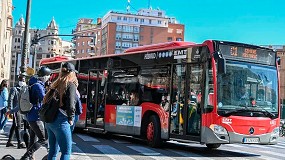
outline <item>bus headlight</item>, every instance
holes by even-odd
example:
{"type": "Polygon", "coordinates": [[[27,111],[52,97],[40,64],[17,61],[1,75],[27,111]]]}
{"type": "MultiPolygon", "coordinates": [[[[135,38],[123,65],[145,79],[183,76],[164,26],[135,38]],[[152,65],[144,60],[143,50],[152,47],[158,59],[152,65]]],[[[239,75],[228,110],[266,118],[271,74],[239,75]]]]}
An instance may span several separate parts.
{"type": "Polygon", "coordinates": [[[273,128],[272,135],[272,136],[277,135],[279,135],[279,127],[278,127],[274,129],[273,128]]]}
{"type": "Polygon", "coordinates": [[[215,124],[211,124],[213,125],[210,125],[210,129],[215,133],[219,135],[227,135],[228,134],[227,130],[223,127],[215,124]]]}

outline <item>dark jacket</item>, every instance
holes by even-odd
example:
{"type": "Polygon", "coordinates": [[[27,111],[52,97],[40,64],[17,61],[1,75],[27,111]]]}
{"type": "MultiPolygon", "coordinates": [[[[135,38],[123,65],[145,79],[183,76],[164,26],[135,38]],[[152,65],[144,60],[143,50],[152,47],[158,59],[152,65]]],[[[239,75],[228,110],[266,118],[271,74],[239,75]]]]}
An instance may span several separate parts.
{"type": "Polygon", "coordinates": [[[18,84],[17,86],[11,88],[9,93],[8,102],[8,109],[11,110],[17,107],[18,107],[19,99],[19,95],[21,88],[18,84]]]}
{"type": "Polygon", "coordinates": [[[76,93],[76,85],[73,83],[69,83],[64,95],[63,96],[63,106],[60,108],[63,109],[66,113],[69,121],[73,121],[75,113],[76,97],[77,96],[76,93]]]}
{"type": "Polygon", "coordinates": [[[33,105],[33,106],[29,113],[27,113],[27,120],[30,121],[36,121],[40,120],[39,117],[38,113],[40,108],[41,108],[42,104],[43,97],[45,96],[45,90],[44,83],[36,78],[37,77],[32,77],[29,81],[29,86],[31,86],[30,91],[30,101],[33,105]]]}

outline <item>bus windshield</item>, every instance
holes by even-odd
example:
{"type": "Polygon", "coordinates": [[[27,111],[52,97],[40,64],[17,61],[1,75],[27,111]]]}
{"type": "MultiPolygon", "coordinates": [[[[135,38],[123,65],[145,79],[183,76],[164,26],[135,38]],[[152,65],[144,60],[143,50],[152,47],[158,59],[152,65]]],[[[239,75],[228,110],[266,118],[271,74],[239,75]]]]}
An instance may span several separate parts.
{"type": "Polygon", "coordinates": [[[243,62],[227,61],[226,68],[226,74],[218,74],[218,114],[226,116],[233,115],[248,116],[269,117],[273,118],[278,116],[278,97],[277,70],[272,65],[271,67],[255,64],[243,62]]]}

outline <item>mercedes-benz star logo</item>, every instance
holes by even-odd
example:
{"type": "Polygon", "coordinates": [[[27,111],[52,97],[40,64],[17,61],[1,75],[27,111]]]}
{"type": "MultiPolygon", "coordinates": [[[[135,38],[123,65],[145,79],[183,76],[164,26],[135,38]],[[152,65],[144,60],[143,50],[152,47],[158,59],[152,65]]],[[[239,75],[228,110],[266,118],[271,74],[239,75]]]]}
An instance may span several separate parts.
{"type": "Polygon", "coordinates": [[[249,129],[249,133],[252,134],[254,133],[254,128],[252,127],[249,129]]]}

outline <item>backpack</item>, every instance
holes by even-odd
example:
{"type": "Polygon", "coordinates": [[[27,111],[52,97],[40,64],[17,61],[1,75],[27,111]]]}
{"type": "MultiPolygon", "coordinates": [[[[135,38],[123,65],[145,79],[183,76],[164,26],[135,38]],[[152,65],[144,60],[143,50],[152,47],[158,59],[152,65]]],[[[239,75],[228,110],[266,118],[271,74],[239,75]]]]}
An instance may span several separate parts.
{"type": "Polygon", "coordinates": [[[76,101],[75,110],[76,108],[75,114],[78,115],[82,114],[83,110],[82,112],[82,104],[80,99],[78,95],[76,95],[76,101]]]}
{"type": "Polygon", "coordinates": [[[25,114],[26,114],[32,109],[33,105],[34,104],[30,103],[30,90],[32,86],[36,84],[35,82],[33,85],[29,86],[24,86],[22,87],[19,95],[20,95],[19,98],[19,109],[20,113],[25,114]]]}

